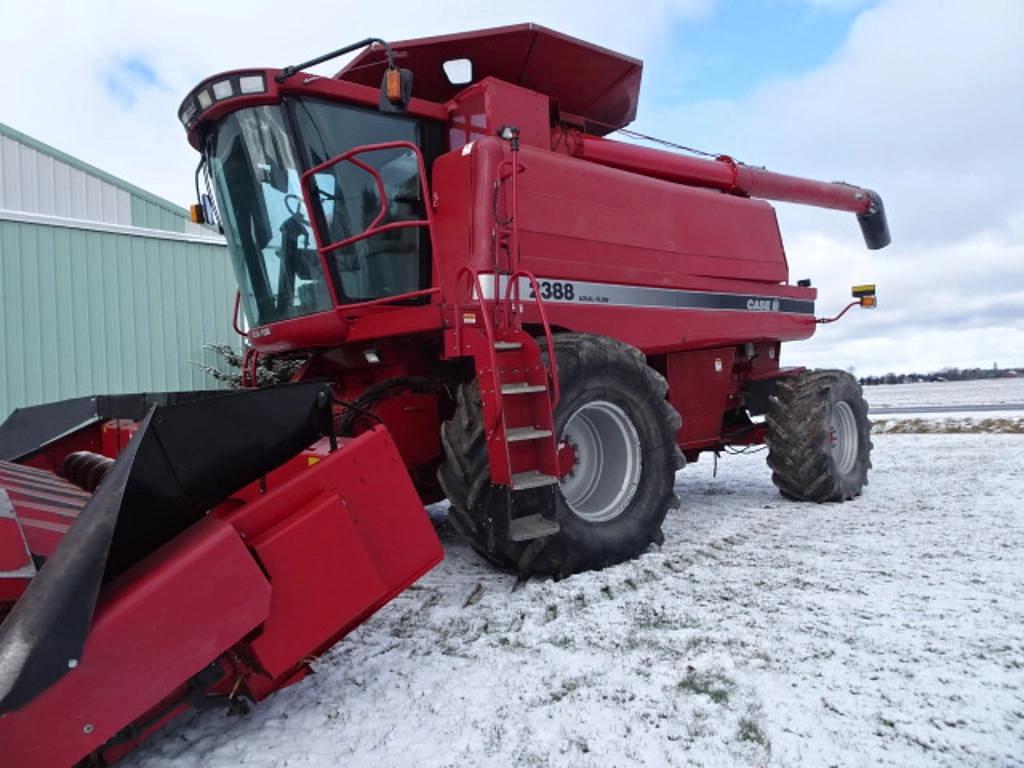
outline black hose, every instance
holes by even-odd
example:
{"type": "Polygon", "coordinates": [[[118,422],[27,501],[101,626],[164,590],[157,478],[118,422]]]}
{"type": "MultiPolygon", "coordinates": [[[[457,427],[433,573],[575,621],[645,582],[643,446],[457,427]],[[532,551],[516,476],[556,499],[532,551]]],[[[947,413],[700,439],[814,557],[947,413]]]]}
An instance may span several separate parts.
{"type": "Polygon", "coordinates": [[[369,410],[378,402],[406,390],[419,394],[435,394],[441,391],[441,382],[428,377],[404,376],[384,380],[370,387],[352,402],[334,401],[349,409],[338,422],[337,431],[339,435],[350,436],[360,416],[364,416],[383,423],[379,416],[369,410]]]}

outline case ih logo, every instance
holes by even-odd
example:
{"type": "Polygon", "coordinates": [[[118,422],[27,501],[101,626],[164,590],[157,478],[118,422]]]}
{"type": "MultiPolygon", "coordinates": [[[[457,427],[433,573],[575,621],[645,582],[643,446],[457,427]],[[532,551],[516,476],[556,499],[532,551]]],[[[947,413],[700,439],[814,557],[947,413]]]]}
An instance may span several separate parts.
{"type": "Polygon", "coordinates": [[[767,311],[778,312],[780,308],[780,303],[778,299],[754,299],[752,298],[747,300],[746,306],[748,310],[755,311],[767,311]]]}

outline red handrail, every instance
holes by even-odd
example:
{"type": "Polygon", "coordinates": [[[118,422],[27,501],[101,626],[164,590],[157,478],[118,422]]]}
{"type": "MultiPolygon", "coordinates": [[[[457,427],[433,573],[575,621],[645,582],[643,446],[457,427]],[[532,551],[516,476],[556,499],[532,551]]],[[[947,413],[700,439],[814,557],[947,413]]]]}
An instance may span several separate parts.
{"type": "Polygon", "coordinates": [[[387,198],[386,188],[379,172],[376,168],[365,163],[352,156],[338,162],[347,161],[366,172],[372,176],[376,187],[380,202],[380,208],[377,214],[371,223],[366,227],[364,231],[370,231],[375,230],[379,223],[387,215],[387,208],[386,204],[387,198]]]}
{"type": "MultiPolygon", "coordinates": [[[[300,185],[304,201],[317,244],[322,268],[334,306],[355,307],[378,302],[385,303],[437,291],[430,289],[372,301],[347,304],[341,302],[337,286],[332,278],[327,258],[328,254],[353,243],[395,229],[405,227],[426,227],[431,241],[431,252],[437,254],[433,244],[433,214],[425,164],[421,150],[416,144],[404,140],[362,145],[355,147],[309,169],[300,176],[300,185]],[[363,232],[337,242],[329,243],[319,224],[318,217],[313,214],[309,180],[317,173],[345,161],[351,162],[369,173],[374,179],[381,201],[381,209],[369,226],[363,232]],[[411,149],[416,158],[426,219],[422,220],[391,222],[379,227],[379,223],[386,213],[386,190],[379,172],[371,166],[354,159],[355,155],[395,148],[411,149]]],[[[431,260],[435,287],[440,284],[436,257],[431,260]]]]}
{"type": "MultiPolygon", "coordinates": [[[[489,360],[493,370],[497,376],[497,359],[494,347],[495,336],[493,323],[484,304],[484,296],[479,274],[475,269],[467,266],[460,269],[456,278],[455,336],[460,355],[461,351],[461,337],[462,317],[460,311],[463,304],[461,300],[460,291],[464,276],[469,277],[469,299],[464,306],[470,306],[472,302],[472,294],[475,289],[485,328],[485,332],[489,343],[489,360]]],[[[502,396],[499,387],[496,394],[498,405],[501,405],[502,396]]],[[[495,297],[497,294],[497,287],[495,287],[495,297]]]]}
{"type": "Polygon", "coordinates": [[[556,407],[560,397],[559,383],[557,372],[557,365],[550,326],[541,296],[540,288],[535,276],[527,270],[517,270],[509,278],[509,282],[505,291],[504,304],[511,320],[512,302],[520,302],[519,278],[523,277],[529,281],[533,295],[533,299],[536,304],[544,333],[546,346],[548,354],[548,375],[550,383],[552,411],[556,407]]]}
{"type": "MultiPolygon", "coordinates": [[[[527,270],[518,270],[509,276],[501,304],[501,310],[509,324],[513,314],[512,302],[522,302],[519,287],[519,279],[524,278],[529,282],[537,308],[545,338],[545,344],[548,355],[548,373],[551,407],[555,408],[560,398],[560,390],[557,372],[557,364],[550,324],[544,307],[538,282],[535,276],[527,270]]],[[[473,305],[472,294],[475,288],[477,299],[475,303],[479,304],[489,344],[489,360],[493,370],[497,371],[497,360],[494,348],[494,321],[490,316],[485,305],[485,299],[479,273],[470,267],[464,267],[458,272],[456,280],[455,338],[459,353],[461,354],[463,320],[461,314],[461,307],[473,305]],[[469,289],[469,300],[463,303],[461,291],[465,283],[469,289]]],[[[499,275],[495,275],[494,297],[490,300],[497,306],[500,287],[499,275]]],[[[500,407],[502,401],[500,390],[496,396],[500,407]]]]}
{"type": "Polygon", "coordinates": [[[427,220],[410,220],[408,221],[397,221],[388,223],[371,230],[368,229],[361,233],[332,243],[320,249],[320,253],[324,256],[361,240],[389,231],[400,228],[423,227],[429,227],[427,220]]]}

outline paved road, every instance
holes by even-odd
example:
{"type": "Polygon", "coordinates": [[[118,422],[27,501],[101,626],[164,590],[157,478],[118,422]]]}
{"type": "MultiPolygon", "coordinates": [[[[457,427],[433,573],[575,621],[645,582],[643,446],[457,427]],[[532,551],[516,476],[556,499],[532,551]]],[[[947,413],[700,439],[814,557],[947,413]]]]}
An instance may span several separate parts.
{"type": "Polygon", "coordinates": [[[893,406],[889,407],[870,407],[869,412],[873,415],[941,413],[953,413],[1024,411],[1024,403],[1009,403],[1005,404],[980,404],[946,405],[893,406]]]}

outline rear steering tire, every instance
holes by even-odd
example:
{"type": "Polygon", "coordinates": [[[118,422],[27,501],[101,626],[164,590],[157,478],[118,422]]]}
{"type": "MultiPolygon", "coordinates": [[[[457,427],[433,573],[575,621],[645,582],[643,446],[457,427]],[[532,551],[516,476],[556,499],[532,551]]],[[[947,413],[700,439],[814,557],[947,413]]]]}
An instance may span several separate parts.
{"type": "Polygon", "coordinates": [[[475,381],[463,385],[458,392],[456,413],[441,429],[446,460],[437,475],[451,502],[450,520],[476,551],[500,567],[518,570],[523,575],[536,574],[562,576],[615,564],[642,554],[652,542],[662,542],[661,525],[668,510],[679,504],[673,492],[675,471],[684,464],[674,438],[680,424],[679,416],[666,400],[666,381],[648,365],[641,351],[610,338],[584,334],[558,334],[554,339],[561,394],[554,416],[556,436],[572,446],[576,460],[572,472],[562,479],[552,495],[550,487],[513,493],[516,517],[537,513],[550,517],[552,500],[560,533],[527,542],[498,541],[487,547],[488,517],[502,513],[504,488],[491,486],[478,385],[475,381]]]}
{"type": "Polygon", "coordinates": [[[768,465],[773,471],[772,480],[786,498],[818,502],[845,501],[860,495],[866,484],[872,446],[867,408],[860,385],[849,373],[836,370],[810,371],[780,379],[767,416],[768,465]]]}

